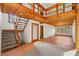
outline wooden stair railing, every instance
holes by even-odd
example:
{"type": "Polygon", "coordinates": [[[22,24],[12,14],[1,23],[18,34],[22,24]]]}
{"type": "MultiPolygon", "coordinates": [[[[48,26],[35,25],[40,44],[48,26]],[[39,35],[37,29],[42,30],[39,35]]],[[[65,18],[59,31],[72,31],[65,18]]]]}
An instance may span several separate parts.
{"type": "Polygon", "coordinates": [[[21,34],[24,30],[25,29],[27,24],[29,21],[29,20],[18,19],[18,20],[15,24],[14,22],[15,29],[13,30],[2,30],[2,53],[4,51],[15,47],[21,45],[21,34]],[[22,26],[23,24],[23,28],[22,26]],[[20,28],[17,28],[18,27],[20,28]],[[21,27],[22,27],[22,28],[21,29],[21,27]]]}

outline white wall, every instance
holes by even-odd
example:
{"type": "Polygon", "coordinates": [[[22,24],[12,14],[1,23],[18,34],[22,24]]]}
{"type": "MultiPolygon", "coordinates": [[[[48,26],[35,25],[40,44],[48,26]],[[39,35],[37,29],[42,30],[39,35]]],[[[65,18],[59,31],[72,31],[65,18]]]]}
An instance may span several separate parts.
{"type": "Polygon", "coordinates": [[[46,24],[43,24],[43,29],[44,35],[43,33],[44,38],[48,38],[48,37],[56,35],[55,34],[55,26],[46,24]]]}
{"type": "Polygon", "coordinates": [[[76,26],[75,19],[72,25],[72,38],[74,43],[75,43],[76,37],[76,26]]]}
{"type": "Polygon", "coordinates": [[[23,38],[24,43],[30,43],[31,41],[31,20],[28,21],[30,22],[28,22],[26,27],[24,31],[24,40],[23,38]]]}
{"type": "MultiPolygon", "coordinates": [[[[36,21],[30,20],[29,23],[28,23],[26,28],[23,33],[22,38],[21,40],[25,42],[26,43],[30,43],[32,41],[31,38],[31,31],[32,31],[31,27],[32,23],[40,24],[41,23],[36,21]]],[[[14,29],[14,24],[12,23],[7,22],[9,21],[9,18],[7,13],[2,13],[2,19],[3,17],[2,22],[2,29],[4,30],[8,29],[7,30],[9,29],[10,30],[14,29]]],[[[40,34],[39,37],[40,39],[40,34]]],[[[23,17],[22,19],[24,19],[23,17]]],[[[26,20],[27,20],[27,19],[26,18],[26,20]]],[[[40,25],[39,24],[39,26],[40,26],[40,25]]],[[[40,27],[39,28],[40,30],[40,27]]]]}
{"type": "MultiPolygon", "coordinates": [[[[30,20],[29,21],[24,31],[24,39],[23,39],[25,43],[31,43],[32,41],[32,28],[31,30],[32,26],[32,23],[39,24],[40,27],[40,24],[41,23],[36,21],[30,20]]],[[[40,31],[39,33],[39,40],[40,38],[40,31]]],[[[35,35],[34,38],[36,38],[35,35]]],[[[39,26],[39,30],[40,28],[39,26]]]]}
{"type": "Polygon", "coordinates": [[[14,24],[12,23],[7,22],[9,21],[9,18],[7,13],[2,13],[2,29],[14,29],[14,24]]]}

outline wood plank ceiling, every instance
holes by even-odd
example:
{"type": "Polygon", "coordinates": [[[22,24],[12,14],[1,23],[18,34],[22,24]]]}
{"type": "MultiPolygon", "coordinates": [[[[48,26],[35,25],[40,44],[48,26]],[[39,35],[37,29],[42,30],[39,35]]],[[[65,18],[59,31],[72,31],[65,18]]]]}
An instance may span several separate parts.
{"type": "Polygon", "coordinates": [[[47,22],[53,25],[67,25],[65,24],[70,25],[73,23],[73,22],[76,16],[75,10],[67,12],[66,12],[62,14],[60,14],[56,16],[49,16],[48,15],[47,20],[50,20],[47,22]]]}
{"type": "Polygon", "coordinates": [[[54,16],[43,17],[43,16],[34,12],[28,8],[19,4],[20,3],[2,3],[1,6],[2,8],[1,9],[3,13],[10,13],[15,14],[20,17],[27,18],[25,19],[30,19],[38,21],[42,23],[45,23],[53,25],[67,25],[72,24],[72,23],[76,16],[76,14],[74,10],[69,12],[65,12],[65,13],[54,16]]]}

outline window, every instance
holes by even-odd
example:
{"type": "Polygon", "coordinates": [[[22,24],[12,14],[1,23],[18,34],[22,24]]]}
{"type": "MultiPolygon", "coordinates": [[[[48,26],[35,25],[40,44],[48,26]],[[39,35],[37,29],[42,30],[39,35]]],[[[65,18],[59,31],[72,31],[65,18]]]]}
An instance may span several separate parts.
{"type": "Polygon", "coordinates": [[[66,25],[68,26],[56,26],[56,35],[70,35],[71,37],[71,32],[72,30],[70,25],[66,25]]]}
{"type": "Polygon", "coordinates": [[[56,29],[56,31],[61,32],[70,32],[70,26],[57,26],[56,29]]]}

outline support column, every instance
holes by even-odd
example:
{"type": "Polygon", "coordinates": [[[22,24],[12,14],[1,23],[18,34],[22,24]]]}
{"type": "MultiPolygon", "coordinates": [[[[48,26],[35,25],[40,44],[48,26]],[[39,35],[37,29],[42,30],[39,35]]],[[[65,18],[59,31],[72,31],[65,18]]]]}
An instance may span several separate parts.
{"type": "Polygon", "coordinates": [[[76,41],[76,48],[78,52],[79,50],[79,12],[78,11],[79,9],[77,9],[77,21],[75,22],[77,22],[76,26],[77,24],[76,30],[77,28],[76,33],[76,38],[77,36],[76,41]]]}
{"type": "MultiPolygon", "coordinates": [[[[0,6],[0,32],[1,34],[2,32],[2,16],[1,7],[1,3],[0,6]]],[[[0,33],[0,55],[1,55],[1,42],[2,38],[1,40],[2,36],[0,33]]]]}

